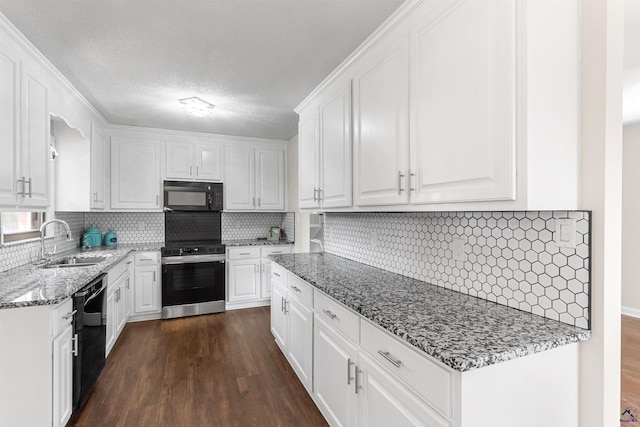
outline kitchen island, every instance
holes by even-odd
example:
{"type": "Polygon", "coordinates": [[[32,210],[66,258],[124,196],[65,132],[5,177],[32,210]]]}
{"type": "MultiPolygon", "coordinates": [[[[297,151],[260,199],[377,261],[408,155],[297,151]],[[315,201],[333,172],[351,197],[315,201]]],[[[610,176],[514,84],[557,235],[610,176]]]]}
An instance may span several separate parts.
{"type": "MultiPolygon", "coordinates": [[[[398,403],[398,414],[409,413],[431,425],[453,426],[546,425],[578,425],[577,413],[578,342],[590,339],[590,331],[504,306],[329,254],[290,254],[270,257],[282,270],[274,268],[273,272],[283,278],[284,285],[279,293],[289,325],[289,331],[301,329],[298,325],[291,326],[297,302],[302,301],[314,312],[310,315],[313,362],[307,364],[314,373],[304,373],[306,354],[286,345],[283,349],[299,376],[308,381],[307,388],[330,424],[363,425],[380,425],[375,421],[387,419],[377,409],[398,403]],[[339,349],[335,354],[343,354],[352,389],[352,376],[357,383],[355,393],[341,392],[342,377],[335,388],[327,379],[330,373],[322,367],[340,367],[338,355],[332,364],[327,362],[333,349],[339,349]],[[375,400],[384,395],[395,395],[388,390],[380,394],[380,372],[390,376],[387,382],[399,390],[391,401],[375,400]],[[351,399],[353,394],[358,398],[349,405],[359,409],[335,409],[351,399]],[[313,295],[305,300],[305,285],[312,289],[313,295]],[[333,394],[340,397],[331,405],[333,394]],[[354,375],[350,366],[355,363],[354,375]]],[[[279,301],[272,302],[272,323],[277,318],[279,301]]]]}

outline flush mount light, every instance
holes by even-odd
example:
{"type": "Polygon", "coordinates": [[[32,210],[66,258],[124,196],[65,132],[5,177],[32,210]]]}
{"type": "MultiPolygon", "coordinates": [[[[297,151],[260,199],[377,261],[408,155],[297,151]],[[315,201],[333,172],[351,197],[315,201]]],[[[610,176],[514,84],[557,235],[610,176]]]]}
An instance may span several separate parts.
{"type": "Polygon", "coordinates": [[[214,105],[203,100],[197,97],[192,97],[179,100],[187,112],[198,117],[203,117],[213,113],[214,105]]]}

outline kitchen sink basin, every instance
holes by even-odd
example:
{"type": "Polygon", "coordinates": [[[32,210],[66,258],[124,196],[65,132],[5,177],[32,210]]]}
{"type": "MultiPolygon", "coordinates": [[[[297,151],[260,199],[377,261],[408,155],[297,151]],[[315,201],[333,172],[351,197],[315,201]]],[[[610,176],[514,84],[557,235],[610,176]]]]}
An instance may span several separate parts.
{"type": "Polygon", "coordinates": [[[106,257],[73,257],[71,258],[65,258],[61,260],[51,263],[44,265],[43,268],[56,268],[79,267],[90,266],[95,265],[101,262],[106,260],[106,257]]]}

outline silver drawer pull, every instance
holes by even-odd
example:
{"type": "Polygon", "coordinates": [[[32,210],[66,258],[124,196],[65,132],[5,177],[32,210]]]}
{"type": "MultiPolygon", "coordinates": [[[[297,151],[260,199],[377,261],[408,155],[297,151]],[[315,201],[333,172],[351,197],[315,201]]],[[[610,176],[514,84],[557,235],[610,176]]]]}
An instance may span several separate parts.
{"type": "Polygon", "coordinates": [[[281,251],[274,251],[270,253],[274,254],[278,254],[283,252],[281,251]]]}
{"type": "Polygon", "coordinates": [[[251,255],[251,253],[239,253],[239,255],[251,255]]]}
{"type": "Polygon", "coordinates": [[[329,310],[325,309],[323,311],[324,315],[325,314],[330,318],[333,320],[337,319],[337,315],[336,315],[329,310]]]}
{"type": "Polygon", "coordinates": [[[63,317],[64,320],[67,320],[73,317],[77,312],[77,310],[73,310],[73,311],[64,316],[63,317]]]}
{"type": "Polygon", "coordinates": [[[394,359],[390,354],[390,353],[386,351],[378,350],[378,354],[379,354],[396,367],[399,368],[402,364],[401,360],[394,359]]]}
{"type": "Polygon", "coordinates": [[[291,288],[292,289],[297,292],[300,293],[302,292],[301,289],[294,285],[292,285],[291,288]]]}
{"type": "Polygon", "coordinates": [[[76,357],[80,354],[78,352],[79,350],[79,337],[77,333],[72,337],[72,354],[75,358],[76,357]]]}
{"type": "Polygon", "coordinates": [[[279,273],[275,272],[272,272],[274,273],[272,274],[278,277],[282,277],[281,276],[279,273]]]}

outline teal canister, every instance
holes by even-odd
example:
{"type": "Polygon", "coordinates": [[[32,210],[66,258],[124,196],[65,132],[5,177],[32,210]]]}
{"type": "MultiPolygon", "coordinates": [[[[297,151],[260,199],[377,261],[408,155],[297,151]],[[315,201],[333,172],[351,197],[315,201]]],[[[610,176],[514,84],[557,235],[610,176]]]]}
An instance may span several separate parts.
{"type": "Polygon", "coordinates": [[[104,239],[104,244],[107,246],[116,246],[117,244],[117,235],[113,230],[109,229],[107,233],[105,234],[104,239]]]}
{"type": "Polygon", "coordinates": [[[92,226],[86,230],[85,234],[88,238],[90,246],[93,247],[97,247],[101,246],[102,242],[102,235],[100,229],[99,229],[94,225],[96,224],[92,224],[92,226]]]}

